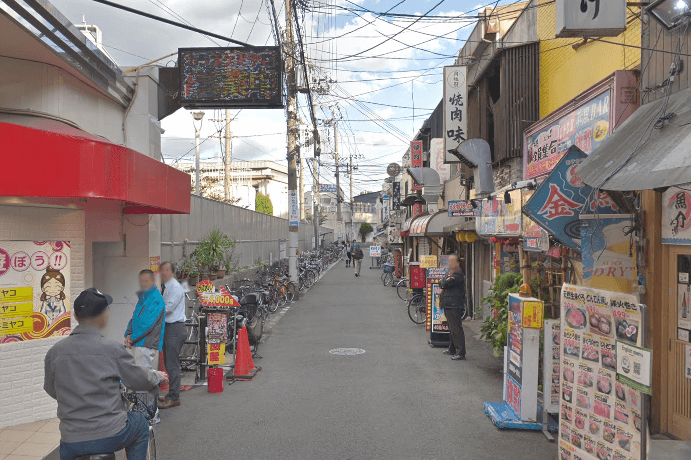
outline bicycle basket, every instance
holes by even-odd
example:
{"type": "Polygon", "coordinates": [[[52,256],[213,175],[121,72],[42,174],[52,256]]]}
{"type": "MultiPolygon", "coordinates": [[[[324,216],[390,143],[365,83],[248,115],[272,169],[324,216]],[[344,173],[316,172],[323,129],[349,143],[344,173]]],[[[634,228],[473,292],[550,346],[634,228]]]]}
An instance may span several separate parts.
{"type": "Polygon", "coordinates": [[[382,265],[382,269],[384,273],[393,273],[394,271],[394,265],[392,264],[386,264],[386,263],[382,265]]]}

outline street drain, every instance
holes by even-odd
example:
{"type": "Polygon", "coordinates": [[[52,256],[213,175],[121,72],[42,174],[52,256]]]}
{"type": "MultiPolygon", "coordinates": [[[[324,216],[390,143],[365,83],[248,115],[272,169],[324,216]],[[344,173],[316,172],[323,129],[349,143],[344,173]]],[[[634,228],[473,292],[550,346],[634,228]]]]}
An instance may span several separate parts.
{"type": "Polygon", "coordinates": [[[329,351],[330,354],[339,355],[343,355],[350,356],[364,354],[365,350],[364,349],[354,348],[337,348],[329,351]]]}

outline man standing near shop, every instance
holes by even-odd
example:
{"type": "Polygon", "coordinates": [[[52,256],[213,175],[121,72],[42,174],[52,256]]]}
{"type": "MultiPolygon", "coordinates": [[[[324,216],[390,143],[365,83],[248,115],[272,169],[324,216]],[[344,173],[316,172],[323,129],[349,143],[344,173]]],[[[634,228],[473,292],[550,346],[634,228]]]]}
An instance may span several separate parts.
{"type": "Polygon", "coordinates": [[[181,384],[180,353],[186,338],[185,290],[174,277],[174,270],[171,262],[166,261],[160,265],[160,274],[162,283],[161,290],[165,304],[165,329],[163,347],[164,364],[169,377],[169,392],[165,397],[159,398],[159,409],[166,409],[180,405],[180,388],[181,384]]]}
{"type": "MultiPolygon", "coordinates": [[[[137,364],[154,370],[158,370],[159,353],[162,349],[163,345],[165,318],[165,307],[164,300],[157,288],[153,271],[146,269],[139,272],[140,291],[136,292],[139,299],[125,333],[125,344],[133,355],[137,364]]],[[[157,412],[156,407],[158,395],[158,387],[144,395],[148,399],[144,399],[152,411],[157,412]]]]}
{"type": "Polygon", "coordinates": [[[354,271],[356,277],[360,277],[361,266],[362,260],[364,256],[363,252],[356,240],[354,239],[351,246],[351,255],[353,259],[354,271]]]}
{"type": "Polygon", "coordinates": [[[449,343],[449,349],[444,351],[443,353],[451,356],[452,360],[466,360],[466,352],[464,331],[462,325],[462,319],[465,312],[466,305],[465,292],[465,277],[460,265],[460,260],[458,254],[451,254],[448,259],[448,267],[449,273],[441,280],[439,285],[442,289],[440,300],[440,305],[444,310],[446,316],[450,334],[449,343]]]}

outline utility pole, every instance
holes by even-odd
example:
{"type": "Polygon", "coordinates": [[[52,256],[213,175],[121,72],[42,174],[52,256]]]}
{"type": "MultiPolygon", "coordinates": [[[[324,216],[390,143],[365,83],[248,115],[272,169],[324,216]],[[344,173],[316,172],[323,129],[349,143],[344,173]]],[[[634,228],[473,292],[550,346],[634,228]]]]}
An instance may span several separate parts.
{"type": "Polygon", "coordinates": [[[299,210],[297,209],[299,202],[297,195],[298,191],[297,176],[297,164],[299,156],[299,151],[297,139],[299,132],[297,111],[296,86],[295,48],[294,35],[294,0],[286,0],[286,17],[285,61],[285,70],[287,86],[287,105],[288,167],[289,210],[289,272],[291,281],[298,283],[297,259],[299,248],[299,210]]]}
{"type": "Polygon", "coordinates": [[[341,200],[340,191],[341,191],[340,186],[339,161],[338,144],[338,140],[337,121],[334,121],[334,134],[335,156],[335,168],[337,204],[337,233],[338,231],[337,239],[341,236],[340,234],[342,226],[341,200]]]}
{"type": "Polygon", "coordinates": [[[225,160],[224,165],[225,169],[224,178],[224,198],[226,202],[230,201],[230,181],[231,171],[232,153],[230,124],[231,118],[230,110],[226,108],[225,113],[225,160]]]}
{"type": "Polygon", "coordinates": [[[313,158],[313,173],[314,177],[313,186],[314,203],[313,210],[313,219],[314,229],[315,247],[319,247],[319,241],[320,215],[320,203],[319,180],[319,173],[318,169],[319,165],[319,158],[315,155],[313,158]]]}
{"type": "Polygon", "coordinates": [[[353,163],[352,150],[350,156],[350,176],[349,181],[350,189],[349,193],[350,197],[349,196],[350,204],[350,230],[351,234],[350,238],[352,239],[355,233],[355,231],[353,227],[354,223],[353,218],[353,173],[354,175],[353,163]]]}
{"type": "Polygon", "coordinates": [[[303,159],[301,155],[300,161],[299,182],[299,190],[300,212],[300,220],[302,223],[305,219],[305,210],[304,193],[304,189],[305,181],[304,183],[305,162],[304,157],[303,159]]]}

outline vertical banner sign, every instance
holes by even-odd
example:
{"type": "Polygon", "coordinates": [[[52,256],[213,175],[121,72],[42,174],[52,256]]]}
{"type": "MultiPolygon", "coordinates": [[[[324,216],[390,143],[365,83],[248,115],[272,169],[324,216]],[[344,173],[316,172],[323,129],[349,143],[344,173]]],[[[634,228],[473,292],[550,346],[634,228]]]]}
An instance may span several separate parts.
{"type": "Polygon", "coordinates": [[[611,459],[640,460],[645,457],[642,451],[642,438],[645,432],[642,415],[642,392],[618,379],[617,370],[625,360],[634,368],[630,358],[618,355],[617,349],[624,345],[630,350],[638,349],[642,343],[642,309],[635,296],[565,284],[562,289],[561,302],[561,336],[560,340],[561,370],[561,410],[559,434],[560,452],[570,452],[569,459],[579,458],[585,460],[611,459]]]}
{"type": "MultiPolygon", "coordinates": [[[[411,141],[410,152],[411,150],[411,168],[421,168],[423,164],[422,157],[422,141],[411,141]]],[[[422,186],[417,184],[416,186],[414,182],[410,190],[422,190],[422,186]]]]}
{"type": "Polygon", "coordinates": [[[290,190],[290,203],[289,224],[292,228],[293,226],[297,227],[299,224],[299,205],[298,198],[296,190],[290,190]]]}
{"type": "Polygon", "coordinates": [[[561,372],[560,363],[561,357],[560,353],[561,331],[560,319],[555,320],[546,320],[544,324],[545,332],[544,331],[543,375],[545,406],[545,411],[552,414],[559,413],[560,401],[560,390],[561,372]]]}
{"type": "Polygon", "coordinates": [[[445,155],[446,153],[444,149],[445,145],[445,140],[441,138],[433,138],[430,142],[430,167],[438,172],[440,179],[440,183],[443,183],[450,178],[451,167],[445,163],[445,155]]]}
{"type": "Polygon", "coordinates": [[[626,29],[626,0],[556,0],[556,37],[617,36],[626,29]]]}
{"type": "Polygon", "coordinates": [[[662,244],[691,245],[691,191],[691,186],[684,189],[677,187],[671,187],[662,194],[662,244]]]}
{"type": "Polygon", "coordinates": [[[66,335],[70,334],[71,288],[71,262],[70,243],[66,241],[1,241],[0,246],[0,344],[66,335]]]}
{"type": "Polygon", "coordinates": [[[691,258],[687,255],[677,255],[677,313],[676,317],[677,335],[677,340],[687,342],[691,342],[691,286],[690,282],[691,262],[691,258]]]}
{"type": "Polygon", "coordinates": [[[401,195],[400,188],[400,182],[393,182],[392,187],[392,210],[396,211],[400,210],[401,195]]]}
{"type": "Polygon", "coordinates": [[[446,66],[443,71],[444,77],[443,109],[444,123],[444,131],[445,135],[443,148],[446,163],[458,163],[461,161],[456,157],[448,153],[448,151],[456,148],[459,144],[467,139],[468,126],[467,107],[467,66],[446,66]]]}

